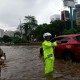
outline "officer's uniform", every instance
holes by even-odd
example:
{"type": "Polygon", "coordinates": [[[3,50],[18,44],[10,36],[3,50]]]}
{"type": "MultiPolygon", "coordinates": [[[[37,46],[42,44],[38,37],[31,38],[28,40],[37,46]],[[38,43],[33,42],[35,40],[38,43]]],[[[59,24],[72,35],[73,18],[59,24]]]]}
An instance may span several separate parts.
{"type": "Polygon", "coordinates": [[[42,44],[43,51],[45,63],[45,74],[47,74],[54,71],[54,52],[53,47],[57,46],[57,42],[50,43],[52,42],[45,40],[44,41],[42,44]]]}

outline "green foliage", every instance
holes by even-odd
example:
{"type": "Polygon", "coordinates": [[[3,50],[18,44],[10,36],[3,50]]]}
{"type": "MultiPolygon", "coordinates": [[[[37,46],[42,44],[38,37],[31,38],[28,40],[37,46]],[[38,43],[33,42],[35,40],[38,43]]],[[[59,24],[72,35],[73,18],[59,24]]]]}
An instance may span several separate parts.
{"type": "Polygon", "coordinates": [[[21,39],[17,37],[16,36],[12,42],[15,43],[20,43],[21,41],[21,39]]]}
{"type": "Polygon", "coordinates": [[[77,32],[78,31],[74,28],[72,29],[68,29],[70,30],[65,29],[63,32],[63,34],[76,34],[77,32]]]}
{"type": "Polygon", "coordinates": [[[77,33],[80,33],[80,27],[76,27],[75,29],[77,30],[77,33]]]}
{"type": "Polygon", "coordinates": [[[0,42],[2,42],[2,38],[0,36],[0,42]]]}
{"type": "Polygon", "coordinates": [[[14,37],[20,37],[20,32],[18,31],[14,33],[14,37]]]}
{"type": "Polygon", "coordinates": [[[29,41],[28,40],[24,38],[22,38],[21,41],[21,43],[25,43],[29,41]]]}
{"type": "Polygon", "coordinates": [[[65,27],[64,22],[59,20],[55,20],[57,21],[51,22],[53,23],[49,25],[51,28],[51,30],[54,36],[56,34],[57,35],[61,35],[65,27]]]}
{"type": "Polygon", "coordinates": [[[72,34],[79,33],[80,32],[80,28],[76,28],[75,20],[74,23],[74,27],[75,28],[71,29],[70,25],[71,27],[70,20],[65,22],[63,21],[56,20],[56,21],[49,23],[51,24],[45,24],[47,23],[40,25],[38,25],[38,26],[33,32],[34,35],[36,35],[36,37],[38,40],[38,41],[43,39],[43,33],[48,32],[52,33],[53,37],[55,36],[53,35],[59,35],[68,34],[72,34]]]}
{"type": "Polygon", "coordinates": [[[15,44],[20,43],[26,43],[27,41],[27,39],[23,38],[15,37],[12,42],[15,44]]]}
{"type": "Polygon", "coordinates": [[[13,41],[12,40],[12,38],[6,35],[4,35],[2,39],[5,43],[13,41]]]}
{"type": "Polygon", "coordinates": [[[31,31],[36,29],[37,25],[37,21],[34,16],[25,16],[25,20],[24,18],[25,21],[24,26],[23,30],[24,28],[25,34],[27,34],[31,32],[31,31]]]}
{"type": "Polygon", "coordinates": [[[25,22],[26,23],[22,23],[24,24],[23,28],[25,32],[25,34],[24,34],[27,39],[30,40],[30,37],[29,37],[31,34],[35,36],[35,37],[38,41],[42,41],[43,39],[43,34],[46,32],[50,32],[53,36],[54,38],[54,35],[59,35],[68,34],[72,34],[79,33],[80,31],[80,29],[76,28],[76,22],[74,21],[73,23],[74,27],[75,28],[71,29],[71,24],[70,20],[66,21],[63,21],[59,20],[53,21],[49,24],[45,23],[43,24],[37,25],[37,21],[34,16],[25,16],[25,20],[24,18],[25,22]]]}
{"type": "Polygon", "coordinates": [[[45,32],[49,32],[49,29],[47,24],[41,24],[43,25],[38,25],[38,27],[34,30],[32,32],[33,36],[34,34],[36,39],[37,37],[38,42],[39,41],[43,40],[43,33],[45,32]]]}

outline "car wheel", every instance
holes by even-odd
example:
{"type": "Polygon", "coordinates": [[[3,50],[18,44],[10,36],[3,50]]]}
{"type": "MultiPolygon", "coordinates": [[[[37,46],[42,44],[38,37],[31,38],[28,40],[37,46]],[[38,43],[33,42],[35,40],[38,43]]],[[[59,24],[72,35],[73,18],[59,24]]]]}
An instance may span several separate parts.
{"type": "Polygon", "coordinates": [[[68,52],[64,52],[63,55],[63,57],[64,61],[68,61],[72,62],[73,60],[73,58],[72,53],[68,52]]]}

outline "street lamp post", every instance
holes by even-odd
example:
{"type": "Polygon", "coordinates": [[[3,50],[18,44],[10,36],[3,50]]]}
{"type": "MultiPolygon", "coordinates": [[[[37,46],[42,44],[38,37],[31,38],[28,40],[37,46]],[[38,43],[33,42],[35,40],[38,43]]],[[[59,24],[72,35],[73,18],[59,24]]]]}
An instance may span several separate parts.
{"type": "Polygon", "coordinates": [[[74,8],[75,4],[75,0],[63,0],[64,6],[66,6],[70,8],[70,16],[71,26],[71,30],[73,27],[73,19],[72,12],[72,8],[74,8]]]}
{"type": "Polygon", "coordinates": [[[19,19],[20,23],[20,33],[22,39],[22,30],[21,19],[19,19]]]}
{"type": "Polygon", "coordinates": [[[70,17],[71,25],[71,29],[73,29],[73,20],[72,11],[72,7],[70,7],[70,17]]]}

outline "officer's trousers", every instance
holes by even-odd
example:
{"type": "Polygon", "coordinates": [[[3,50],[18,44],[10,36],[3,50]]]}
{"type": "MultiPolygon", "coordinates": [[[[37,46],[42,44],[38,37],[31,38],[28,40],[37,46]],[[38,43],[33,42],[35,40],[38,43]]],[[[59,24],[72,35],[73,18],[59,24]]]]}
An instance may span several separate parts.
{"type": "Polygon", "coordinates": [[[45,74],[46,74],[50,73],[54,71],[54,60],[49,58],[45,59],[45,74]]]}

